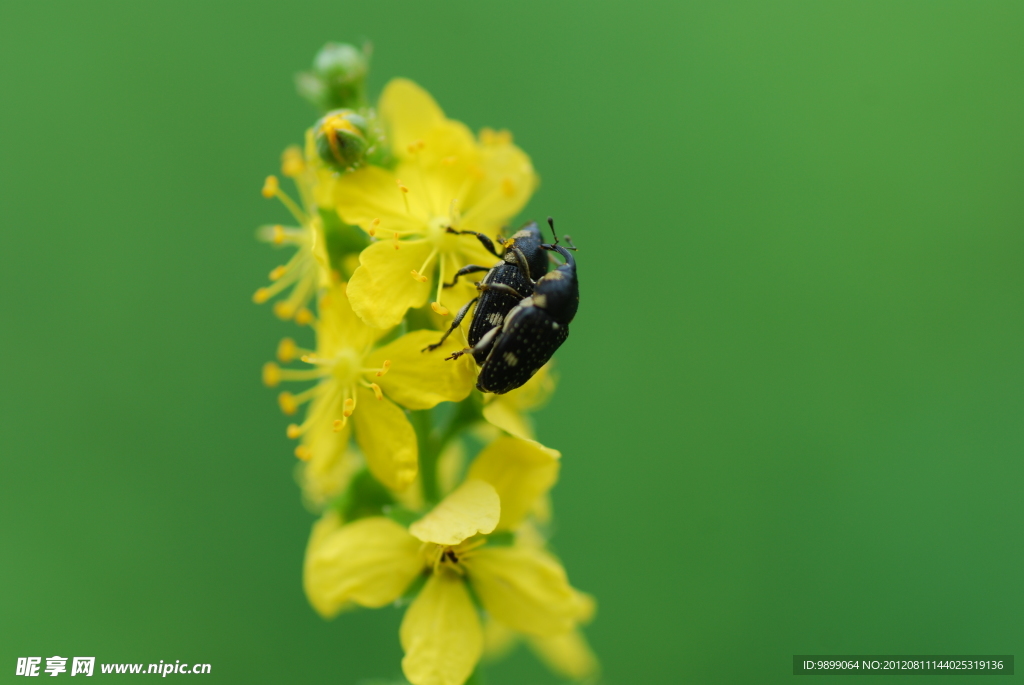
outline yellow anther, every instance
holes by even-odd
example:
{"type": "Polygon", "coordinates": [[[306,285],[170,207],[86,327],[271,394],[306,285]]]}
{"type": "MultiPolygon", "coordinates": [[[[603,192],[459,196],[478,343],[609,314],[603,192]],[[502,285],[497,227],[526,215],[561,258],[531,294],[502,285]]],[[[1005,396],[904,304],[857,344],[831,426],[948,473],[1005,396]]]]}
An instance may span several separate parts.
{"type": "Polygon", "coordinates": [[[261,192],[262,196],[266,198],[273,198],[279,191],[279,183],[277,177],[273,175],[269,175],[266,179],[261,192]]]}
{"type": "Polygon", "coordinates": [[[304,445],[300,445],[296,447],[294,452],[296,457],[303,461],[308,461],[312,456],[312,450],[304,445]]]}
{"type": "Polygon", "coordinates": [[[440,161],[445,166],[452,166],[456,164],[458,160],[458,156],[447,156],[440,161]]]}
{"type": "Polygon", "coordinates": [[[310,310],[303,307],[297,311],[294,317],[295,322],[299,325],[308,325],[314,320],[314,316],[310,310]]]}
{"type": "Polygon", "coordinates": [[[383,376],[387,373],[390,368],[391,364],[391,360],[385,360],[382,365],[382,368],[376,372],[376,376],[379,377],[383,376]]]}
{"type": "Polygon", "coordinates": [[[436,301],[431,303],[431,307],[434,312],[441,316],[449,316],[449,310],[436,301]]]}
{"type": "Polygon", "coordinates": [[[274,314],[279,318],[283,320],[290,320],[295,314],[295,306],[285,301],[279,301],[274,304],[273,310],[274,314]]]}
{"type": "Polygon", "coordinates": [[[299,437],[302,433],[301,427],[294,423],[288,425],[286,431],[287,437],[291,439],[295,439],[299,437]]]}
{"type": "Polygon", "coordinates": [[[410,154],[414,154],[424,149],[425,145],[424,141],[420,140],[417,140],[407,146],[408,151],[410,154]]]}
{"type": "Polygon", "coordinates": [[[506,249],[508,249],[514,246],[515,241],[513,238],[509,238],[502,243],[502,247],[506,249]]]}
{"type": "Polygon", "coordinates": [[[282,153],[282,174],[290,178],[294,178],[301,174],[305,167],[305,165],[302,153],[297,146],[290,146],[282,153]]]}
{"type": "Polygon", "coordinates": [[[411,270],[411,274],[414,279],[422,283],[426,283],[429,279],[427,277],[421,274],[415,269],[411,270]]]}
{"type": "Polygon", "coordinates": [[[502,190],[504,194],[508,197],[512,197],[515,195],[516,189],[515,183],[509,178],[505,178],[502,182],[502,190]]]}
{"type": "Polygon", "coordinates": [[[266,362],[262,369],[262,382],[268,387],[275,387],[279,384],[281,379],[280,368],[278,365],[272,362],[266,362]]]}
{"type": "Polygon", "coordinates": [[[347,418],[351,416],[354,410],[355,406],[355,399],[350,397],[345,399],[343,403],[343,416],[347,418]]]}
{"type": "Polygon", "coordinates": [[[293,339],[285,336],[280,342],[277,348],[276,357],[282,363],[287,363],[295,359],[298,349],[296,344],[293,339]]]}
{"type": "Polygon", "coordinates": [[[479,136],[480,142],[486,145],[494,142],[495,136],[495,131],[488,127],[483,127],[480,131],[479,136]]]}
{"type": "Polygon", "coordinates": [[[279,280],[287,271],[287,266],[281,265],[276,267],[270,272],[269,276],[270,280],[279,280]]]}
{"type": "Polygon", "coordinates": [[[265,302],[270,298],[271,294],[270,289],[262,287],[257,289],[253,295],[253,302],[257,304],[261,304],[265,302]]]}
{"type": "Polygon", "coordinates": [[[393,241],[394,249],[398,250],[399,248],[400,250],[399,232],[395,232],[393,237],[393,241]]]}
{"type": "Polygon", "coordinates": [[[284,243],[285,237],[285,233],[283,227],[279,225],[274,225],[272,232],[272,240],[275,245],[280,245],[284,243]]]}
{"type": "Polygon", "coordinates": [[[284,414],[289,415],[295,414],[298,408],[298,405],[293,394],[286,391],[279,394],[278,399],[279,406],[284,414]]]}
{"type": "Polygon", "coordinates": [[[383,394],[379,385],[375,383],[371,383],[370,386],[374,393],[376,398],[378,401],[383,399],[383,394]]]}
{"type": "Polygon", "coordinates": [[[347,417],[343,419],[337,419],[333,421],[332,426],[334,432],[340,432],[345,426],[347,422],[347,417]]]}
{"type": "Polygon", "coordinates": [[[407,193],[409,192],[409,188],[403,184],[400,180],[396,180],[398,187],[403,193],[407,193]]]}
{"type": "Polygon", "coordinates": [[[375,237],[377,229],[380,223],[380,218],[374,218],[371,222],[368,232],[371,237],[375,237]]]}

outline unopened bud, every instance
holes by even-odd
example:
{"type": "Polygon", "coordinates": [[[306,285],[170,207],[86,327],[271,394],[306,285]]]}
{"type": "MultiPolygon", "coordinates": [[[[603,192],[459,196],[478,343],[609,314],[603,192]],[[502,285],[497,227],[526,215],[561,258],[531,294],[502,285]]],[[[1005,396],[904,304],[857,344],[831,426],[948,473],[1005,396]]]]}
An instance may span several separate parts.
{"type": "Polygon", "coordinates": [[[322,117],[314,126],[314,137],[318,155],[328,165],[339,171],[344,171],[361,165],[368,147],[366,136],[366,122],[364,118],[351,110],[335,110],[322,117]]]}
{"type": "Polygon", "coordinates": [[[315,57],[312,71],[297,74],[296,83],[299,93],[322,111],[327,111],[339,108],[357,108],[366,106],[365,84],[369,66],[369,48],[360,49],[348,44],[327,43],[315,57]]]}

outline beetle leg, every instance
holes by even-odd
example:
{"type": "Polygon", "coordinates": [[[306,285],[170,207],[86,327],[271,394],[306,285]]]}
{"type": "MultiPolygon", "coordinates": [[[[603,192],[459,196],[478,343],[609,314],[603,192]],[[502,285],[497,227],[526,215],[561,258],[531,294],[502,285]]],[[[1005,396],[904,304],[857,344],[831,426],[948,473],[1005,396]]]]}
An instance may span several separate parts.
{"type": "Polygon", "coordinates": [[[495,283],[490,284],[488,283],[479,282],[475,284],[479,292],[494,291],[510,295],[519,299],[523,299],[526,297],[515,289],[507,284],[495,283]]]}
{"type": "Polygon", "coordinates": [[[516,260],[517,266],[524,275],[531,283],[535,284],[536,282],[533,278],[527,261],[524,253],[517,247],[511,247],[507,249],[512,252],[516,260]]]}
{"type": "Polygon", "coordinates": [[[481,243],[490,253],[499,258],[503,257],[496,252],[493,241],[487,236],[481,233],[473,231],[456,230],[448,226],[447,231],[450,233],[461,235],[471,235],[476,236],[481,243]]]}
{"type": "Polygon", "coordinates": [[[490,267],[488,267],[477,265],[467,265],[457,271],[454,275],[452,282],[443,284],[445,288],[453,287],[457,283],[459,276],[467,275],[473,273],[490,271],[490,267]]]}
{"type": "Polygon", "coordinates": [[[443,335],[439,342],[428,346],[422,349],[421,352],[431,351],[441,346],[453,331],[458,327],[465,317],[472,305],[479,299],[474,297],[461,308],[447,331],[443,335]]]}
{"type": "Polygon", "coordinates": [[[495,327],[490,330],[479,340],[475,346],[462,349],[453,353],[444,360],[455,360],[468,353],[473,353],[488,350],[492,347],[496,339],[500,335],[501,327],[495,327]]]}

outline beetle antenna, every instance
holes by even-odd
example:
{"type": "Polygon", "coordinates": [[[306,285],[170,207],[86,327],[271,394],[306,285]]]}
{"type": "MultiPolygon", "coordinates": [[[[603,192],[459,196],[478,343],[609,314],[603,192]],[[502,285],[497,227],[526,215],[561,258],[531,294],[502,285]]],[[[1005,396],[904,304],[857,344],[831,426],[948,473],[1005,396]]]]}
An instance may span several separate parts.
{"type": "Polygon", "coordinates": [[[554,245],[557,245],[559,242],[557,234],[555,231],[553,217],[549,216],[547,219],[547,222],[551,229],[554,239],[554,245]]]}
{"type": "Polygon", "coordinates": [[[570,250],[577,251],[579,247],[576,247],[572,241],[571,237],[568,234],[562,237],[568,245],[570,250]]]}

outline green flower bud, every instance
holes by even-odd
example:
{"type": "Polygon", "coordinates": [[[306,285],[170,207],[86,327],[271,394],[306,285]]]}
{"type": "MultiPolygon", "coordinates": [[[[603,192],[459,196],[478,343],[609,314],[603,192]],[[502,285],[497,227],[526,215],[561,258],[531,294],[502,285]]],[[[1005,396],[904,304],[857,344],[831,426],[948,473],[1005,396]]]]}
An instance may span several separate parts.
{"type": "Polygon", "coordinates": [[[299,93],[322,111],[347,108],[360,108],[366,106],[365,82],[369,69],[369,48],[360,49],[348,44],[328,43],[320,51],[315,58],[312,71],[299,73],[296,77],[296,85],[299,93]]]}
{"type": "Polygon", "coordinates": [[[314,138],[318,155],[328,165],[338,171],[343,172],[361,165],[368,148],[366,119],[351,110],[339,109],[328,113],[314,125],[314,138]]]}

